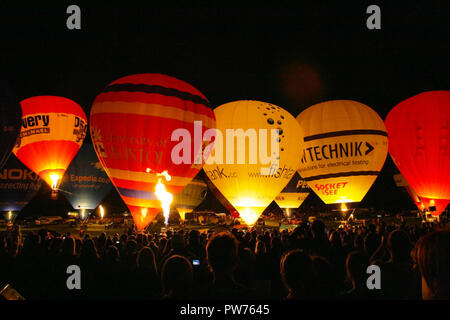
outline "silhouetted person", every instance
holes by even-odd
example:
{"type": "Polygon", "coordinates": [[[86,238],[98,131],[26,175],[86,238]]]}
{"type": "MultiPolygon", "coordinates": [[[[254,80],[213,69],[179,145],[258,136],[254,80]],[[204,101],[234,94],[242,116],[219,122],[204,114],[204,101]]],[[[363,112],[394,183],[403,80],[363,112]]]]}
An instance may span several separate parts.
{"type": "Polygon", "coordinates": [[[364,250],[364,240],[362,236],[361,235],[357,235],[354,239],[354,246],[355,250],[363,252],[364,250]]]}
{"type": "Polygon", "coordinates": [[[372,299],[376,297],[376,289],[370,290],[367,286],[367,280],[369,276],[367,273],[367,269],[369,265],[369,261],[364,253],[357,251],[353,251],[347,256],[346,263],[346,269],[347,277],[351,284],[352,288],[347,292],[341,295],[341,298],[354,300],[359,299],[372,299]]]}
{"type": "Polygon", "coordinates": [[[133,275],[132,280],[133,278],[132,284],[133,282],[132,290],[134,290],[136,297],[141,298],[155,298],[159,296],[160,292],[160,283],[157,271],[157,266],[154,254],[152,250],[148,247],[144,247],[138,252],[137,259],[137,267],[133,275]]]}
{"type": "Polygon", "coordinates": [[[173,255],[181,255],[185,257],[189,260],[191,261],[195,258],[193,254],[186,248],[186,246],[183,235],[181,233],[177,233],[172,236],[172,237],[169,242],[170,245],[170,249],[166,251],[165,255],[161,258],[160,265],[162,266],[166,259],[173,255]]]}
{"type": "Polygon", "coordinates": [[[271,284],[271,293],[270,291],[271,298],[277,299],[281,299],[285,294],[285,288],[282,282],[280,271],[280,261],[283,254],[283,247],[280,239],[276,233],[273,233],[271,237],[270,243],[269,260],[268,269],[269,267],[269,273],[271,284]]]}
{"type": "Polygon", "coordinates": [[[193,274],[192,265],[188,259],[179,255],[173,255],[166,260],[162,266],[161,277],[163,289],[163,298],[168,299],[183,300],[196,298],[192,293],[193,274]]]}
{"type": "Polygon", "coordinates": [[[407,233],[402,230],[395,230],[390,233],[386,243],[386,247],[389,257],[390,257],[388,261],[380,263],[382,277],[381,278],[381,293],[383,298],[392,299],[402,299],[417,298],[418,292],[418,285],[415,281],[416,279],[412,270],[413,262],[411,258],[411,252],[412,246],[407,233]]]}
{"type": "Polygon", "coordinates": [[[330,253],[330,244],[327,238],[325,231],[325,224],[320,220],[316,220],[312,223],[311,228],[312,236],[311,247],[311,251],[315,254],[328,258],[330,253]]]}
{"type": "Polygon", "coordinates": [[[50,284],[53,288],[51,295],[52,298],[63,299],[68,298],[72,298],[77,296],[77,292],[73,291],[67,289],[66,281],[68,276],[66,271],[69,266],[77,264],[77,257],[75,247],[75,241],[72,237],[68,236],[63,240],[60,252],[56,258],[51,268],[52,276],[53,278],[50,284]]]}
{"type": "Polygon", "coordinates": [[[121,262],[120,257],[119,251],[116,246],[111,245],[106,248],[104,254],[101,274],[100,281],[101,281],[102,297],[115,299],[120,298],[127,297],[129,293],[124,285],[127,280],[124,276],[127,275],[127,271],[121,262]]]}
{"type": "Polygon", "coordinates": [[[263,240],[259,240],[256,242],[255,249],[255,256],[256,262],[255,279],[261,280],[265,280],[269,279],[269,274],[267,268],[268,261],[267,250],[265,242],[263,240]]]}
{"type": "Polygon", "coordinates": [[[441,230],[433,232],[424,236],[418,240],[416,254],[417,262],[422,279],[422,297],[424,300],[441,299],[450,299],[450,227],[445,230],[441,230]]]}
{"type": "Polygon", "coordinates": [[[198,230],[191,230],[189,233],[189,238],[188,242],[187,249],[188,250],[194,254],[197,258],[203,261],[204,261],[206,254],[205,249],[202,245],[201,243],[200,234],[198,230]]]}
{"type": "Polygon", "coordinates": [[[288,291],[287,299],[309,299],[314,298],[314,277],[312,267],[312,262],[310,256],[304,251],[299,249],[290,251],[282,257],[280,265],[282,280],[288,291]]]}
{"type": "Polygon", "coordinates": [[[206,298],[215,299],[238,299],[253,298],[250,295],[250,291],[242,285],[236,282],[234,278],[234,272],[238,263],[238,243],[235,237],[231,233],[225,232],[221,232],[212,235],[212,236],[208,241],[206,249],[207,253],[207,261],[213,273],[213,282],[208,291],[206,298]]]}
{"type": "Polygon", "coordinates": [[[335,297],[337,288],[336,283],[337,283],[336,276],[331,264],[323,257],[319,256],[312,256],[312,267],[314,275],[316,285],[315,292],[315,297],[321,299],[331,299],[335,297]]]}
{"type": "Polygon", "coordinates": [[[255,268],[255,264],[256,260],[254,254],[249,248],[246,247],[239,250],[239,254],[238,265],[235,272],[235,278],[238,283],[240,283],[249,288],[254,288],[255,268]]]}
{"type": "Polygon", "coordinates": [[[99,284],[99,276],[101,269],[101,260],[98,254],[93,240],[89,238],[85,238],[83,242],[80,255],[78,261],[81,271],[81,286],[85,297],[92,298],[98,297],[100,287],[99,284]]]}
{"type": "Polygon", "coordinates": [[[369,260],[375,252],[379,247],[381,243],[381,237],[377,234],[373,232],[369,232],[364,239],[364,252],[366,255],[369,260]]]}
{"type": "Polygon", "coordinates": [[[270,298],[270,287],[271,283],[270,278],[270,270],[268,270],[269,263],[269,259],[267,251],[266,244],[263,239],[262,241],[261,239],[256,242],[255,249],[255,272],[254,276],[256,293],[257,292],[265,298],[270,298]]]}
{"type": "Polygon", "coordinates": [[[14,279],[12,286],[18,289],[23,296],[27,299],[38,298],[42,298],[42,290],[41,286],[45,285],[45,279],[42,278],[41,274],[44,262],[43,247],[40,242],[43,238],[43,232],[41,232],[41,237],[30,231],[24,239],[23,246],[18,253],[13,266],[14,279]]]}

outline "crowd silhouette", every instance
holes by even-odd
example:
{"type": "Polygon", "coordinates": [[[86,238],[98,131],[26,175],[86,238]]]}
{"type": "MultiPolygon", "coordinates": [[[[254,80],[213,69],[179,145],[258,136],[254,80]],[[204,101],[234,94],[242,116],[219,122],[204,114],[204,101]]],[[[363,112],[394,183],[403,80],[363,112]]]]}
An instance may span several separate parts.
{"type": "Polygon", "coordinates": [[[236,230],[201,233],[196,230],[169,231],[165,234],[138,233],[130,229],[123,235],[108,236],[104,233],[97,237],[86,234],[81,238],[68,234],[63,235],[43,229],[36,233],[11,232],[0,237],[0,287],[9,284],[27,299],[161,299],[165,300],[270,299],[450,299],[450,229],[447,223],[414,225],[401,224],[388,225],[379,219],[367,225],[327,230],[323,221],[317,220],[310,224],[304,223],[292,231],[262,230],[245,232],[236,230]],[[69,265],[79,265],[81,272],[81,290],[69,290],[66,283],[68,276],[66,270],[69,265]],[[381,271],[381,289],[370,290],[367,285],[367,267],[372,264],[379,266],[381,271]]]}

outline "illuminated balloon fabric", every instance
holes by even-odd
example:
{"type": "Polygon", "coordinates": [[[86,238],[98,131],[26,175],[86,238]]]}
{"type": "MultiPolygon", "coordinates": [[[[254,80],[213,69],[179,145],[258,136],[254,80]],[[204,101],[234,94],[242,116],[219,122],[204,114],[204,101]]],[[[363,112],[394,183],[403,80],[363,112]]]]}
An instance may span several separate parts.
{"type": "Polygon", "coordinates": [[[237,211],[233,206],[223,195],[211,181],[207,176],[206,178],[206,182],[209,189],[214,195],[230,214],[232,217],[237,218],[239,217],[239,213],[237,211]]]}
{"type": "Polygon", "coordinates": [[[87,124],[87,119],[85,114],[81,107],[76,103],[66,98],[54,96],[38,96],[23,100],[21,103],[23,116],[22,117],[22,126],[20,134],[16,144],[13,150],[14,154],[29,168],[39,175],[46,182],[52,187],[52,175],[58,175],[59,179],[59,184],[67,168],[82,144],[86,134],[87,124]]]}
{"type": "Polygon", "coordinates": [[[11,155],[6,164],[0,171],[0,211],[5,211],[20,212],[36,194],[40,189],[42,181],[37,175],[26,167],[13,155],[11,155]]]}
{"type": "Polygon", "coordinates": [[[6,164],[20,131],[21,125],[21,119],[22,115],[19,101],[17,101],[4,81],[0,81],[0,151],[0,169],[6,164]]]}
{"type": "Polygon", "coordinates": [[[181,217],[184,221],[184,214],[192,211],[205,199],[207,191],[207,186],[205,182],[201,180],[197,179],[193,179],[180,193],[174,195],[173,206],[177,209],[181,217]]]}
{"type": "MultiPolygon", "coordinates": [[[[162,181],[168,192],[175,194],[181,191],[201,169],[202,165],[186,163],[177,164],[172,161],[171,154],[178,141],[171,141],[171,136],[174,130],[182,128],[189,132],[194,142],[194,121],[202,121],[202,132],[215,127],[215,117],[207,99],[194,87],[178,79],[160,74],[138,74],[121,78],[108,85],[95,99],[90,115],[91,135],[99,159],[122,198],[130,210],[139,229],[145,228],[160,210],[161,204],[154,192],[160,178],[157,174],[166,171],[172,177],[170,181],[162,181]]],[[[201,149],[191,143],[191,158],[201,149]]]]}
{"type": "Polygon", "coordinates": [[[394,180],[397,186],[400,187],[404,187],[412,199],[419,210],[423,210],[425,209],[424,204],[420,198],[417,194],[408,183],[404,177],[400,174],[395,174],[394,176],[394,180]]]}
{"type": "Polygon", "coordinates": [[[308,183],[311,188],[326,204],[356,202],[360,202],[368,191],[376,179],[384,164],[388,150],[388,140],[386,130],[382,120],[374,110],[359,102],[348,100],[335,100],[321,103],[311,106],[299,114],[297,118],[304,132],[304,146],[303,155],[301,159],[299,173],[308,183]]]}
{"type": "Polygon", "coordinates": [[[402,174],[411,186],[421,198],[438,199],[450,199],[450,91],[429,91],[417,95],[401,102],[390,111],[386,118],[385,123],[389,136],[389,152],[394,162],[402,174]]]}
{"type": "Polygon", "coordinates": [[[418,209],[422,211],[424,210],[429,211],[434,215],[440,215],[446,208],[450,200],[446,199],[438,199],[420,198],[417,194],[408,183],[404,177],[400,173],[393,176],[397,186],[405,188],[415,203],[418,209]],[[434,207],[435,210],[431,211],[430,209],[434,207]]]}
{"type": "Polygon", "coordinates": [[[112,184],[98,159],[92,144],[85,142],[71,163],[67,170],[60,187],[64,195],[74,209],[85,209],[89,211],[95,209],[109,192],[113,188],[112,184]]]}
{"type": "Polygon", "coordinates": [[[428,212],[429,210],[432,215],[440,215],[446,208],[450,201],[449,199],[437,199],[421,198],[425,208],[428,212]],[[432,208],[434,208],[433,212],[432,208]]]}
{"type": "Polygon", "coordinates": [[[281,209],[292,208],[299,208],[303,201],[309,196],[310,190],[305,180],[301,179],[300,175],[296,172],[293,177],[286,186],[281,192],[275,199],[275,201],[281,209]]]}
{"type": "MultiPolygon", "coordinates": [[[[282,108],[268,103],[256,101],[236,101],[222,105],[215,109],[217,131],[222,133],[224,141],[223,146],[223,164],[207,162],[204,166],[204,170],[208,177],[239,213],[240,217],[250,226],[254,224],[264,210],[282,190],[290,180],[298,168],[298,164],[301,153],[301,140],[302,136],[300,127],[291,114],[282,108]],[[233,164],[227,164],[226,155],[230,154],[226,146],[232,142],[226,141],[226,129],[241,129],[245,133],[249,129],[254,129],[258,138],[261,134],[260,128],[267,130],[267,145],[260,149],[260,139],[257,138],[257,160],[251,163],[250,159],[253,153],[249,155],[250,146],[249,139],[246,139],[245,148],[239,150],[234,142],[234,159],[233,164]],[[259,152],[265,148],[267,157],[274,152],[271,147],[271,129],[281,129],[275,138],[279,138],[279,165],[277,169],[269,163],[263,163],[259,152]],[[238,164],[238,155],[245,150],[246,161],[238,164]],[[263,175],[261,171],[263,167],[271,171],[263,175]]],[[[217,158],[218,143],[216,140],[210,160],[217,158]]]]}

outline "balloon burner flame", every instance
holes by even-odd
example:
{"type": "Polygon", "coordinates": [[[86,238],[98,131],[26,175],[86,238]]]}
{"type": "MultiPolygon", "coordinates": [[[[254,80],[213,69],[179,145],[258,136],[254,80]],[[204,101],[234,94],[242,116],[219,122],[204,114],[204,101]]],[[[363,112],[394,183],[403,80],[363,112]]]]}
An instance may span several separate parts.
{"type": "Polygon", "coordinates": [[[158,174],[161,178],[159,178],[158,183],[155,189],[155,193],[160,201],[161,201],[161,204],[163,211],[166,227],[168,224],[169,217],[170,211],[170,206],[173,200],[173,197],[171,193],[167,192],[164,184],[162,183],[162,177],[164,177],[166,181],[171,181],[171,177],[166,170],[163,172],[158,174]]]}

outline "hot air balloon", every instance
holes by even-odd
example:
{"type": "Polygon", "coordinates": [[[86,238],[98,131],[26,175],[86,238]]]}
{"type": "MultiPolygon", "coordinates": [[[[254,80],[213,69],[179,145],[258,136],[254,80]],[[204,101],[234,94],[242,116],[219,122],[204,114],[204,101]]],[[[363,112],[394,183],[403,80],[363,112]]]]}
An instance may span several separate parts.
{"type": "Polygon", "coordinates": [[[180,216],[183,221],[185,220],[185,214],[191,212],[205,199],[207,192],[207,186],[205,182],[200,179],[195,178],[179,193],[174,195],[173,205],[177,210],[180,216]]]}
{"type": "Polygon", "coordinates": [[[22,114],[19,102],[14,96],[5,82],[0,80],[0,155],[0,169],[6,164],[20,131],[22,114]]]}
{"type": "Polygon", "coordinates": [[[417,194],[408,183],[404,177],[400,174],[395,174],[394,176],[394,180],[396,184],[397,187],[404,187],[412,199],[419,210],[422,211],[426,208],[423,202],[417,194]]]}
{"type": "Polygon", "coordinates": [[[404,177],[422,200],[427,199],[441,203],[440,208],[444,208],[444,203],[450,201],[450,95],[450,91],[430,91],[419,94],[399,103],[389,113],[385,121],[390,141],[389,152],[394,162],[404,177]]]}
{"type": "Polygon", "coordinates": [[[56,192],[63,176],[67,168],[82,144],[86,134],[87,126],[87,119],[83,110],[78,104],[64,97],[50,96],[38,96],[23,100],[21,103],[23,116],[22,117],[22,128],[13,151],[19,160],[36,173],[56,192]]]}
{"type": "Polygon", "coordinates": [[[18,214],[38,192],[41,186],[42,180],[33,172],[26,167],[13,155],[10,156],[6,164],[0,171],[0,211],[4,212],[8,216],[14,216],[18,214]]]}
{"type": "Polygon", "coordinates": [[[60,186],[62,193],[75,210],[80,210],[80,217],[84,218],[88,216],[90,212],[96,208],[113,187],[106,173],[100,163],[98,159],[92,144],[85,142],[73,160],[68,168],[60,186]]]}
{"type": "Polygon", "coordinates": [[[207,176],[205,178],[207,185],[209,189],[219,201],[222,205],[230,214],[233,218],[237,218],[239,217],[239,213],[237,211],[233,206],[223,195],[211,181],[207,176]]]}
{"type": "Polygon", "coordinates": [[[90,118],[91,126],[91,136],[99,159],[112,182],[131,212],[138,230],[145,228],[159,212],[162,206],[167,221],[173,194],[181,192],[203,166],[202,151],[212,142],[203,140],[202,132],[215,127],[215,118],[208,101],[200,91],[185,82],[169,76],[160,74],[138,74],[121,78],[108,85],[96,98],[92,107],[90,118]]]}
{"type": "Polygon", "coordinates": [[[254,225],[263,211],[282,190],[291,179],[298,168],[298,164],[301,153],[301,142],[302,135],[300,127],[293,116],[285,110],[272,104],[258,101],[236,101],[222,105],[215,109],[217,134],[213,150],[210,157],[204,166],[204,170],[207,176],[232,205],[236,208],[244,222],[249,226],[254,225]]]}
{"type": "Polygon", "coordinates": [[[429,211],[432,215],[437,216],[438,216],[444,212],[450,202],[450,200],[446,199],[432,199],[423,197],[421,199],[424,205],[426,211],[429,211]]]}
{"type": "Polygon", "coordinates": [[[347,100],[335,100],[321,103],[311,106],[298,115],[297,119],[304,132],[304,147],[299,172],[302,178],[306,180],[313,191],[327,204],[339,203],[360,202],[368,191],[377,177],[383,166],[387,155],[388,147],[387,133],[382,120],[374,110],[359,102],[347,100]]]}
{"type": "Polygon", "coordinates": [[[303,202],[308,196],[310,192],[310,188],[305,180],[301,179],[300,175],[296,172],[293,177],[286,186],[281,192],[275,199],[275,201],[278,205],[284,212],[287,217],[290,217],[291,213],[291,209],[295,209],[300,207],[303,202]]]}

